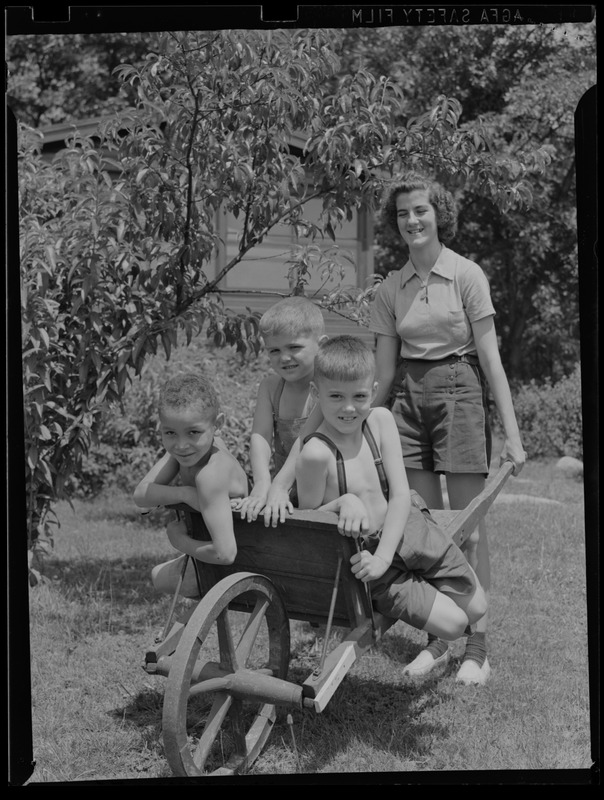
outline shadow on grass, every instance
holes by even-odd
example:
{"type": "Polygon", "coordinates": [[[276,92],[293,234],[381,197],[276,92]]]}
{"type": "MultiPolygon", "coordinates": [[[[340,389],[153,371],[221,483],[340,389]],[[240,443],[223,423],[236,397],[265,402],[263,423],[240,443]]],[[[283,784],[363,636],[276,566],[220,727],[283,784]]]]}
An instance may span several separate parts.
{"type": "MultiPolygon", "coordinates": [[[[434,740],[446,738],[448,733],[447,727],[425,719],[426,712],[442,703],[442,686],[437,693],[438,678],[427,679],[419,685],[402,684],[351,675],[347,675],[323,712],[319,715],[310,710],[292,714],[301,773],[317,773],[337,763],[338,757],[361,751],[371,760],[371,752],[378,752],[399,763],[420,761],[432,754],[434,740]]],[[[280,739],[285,743],[293,741],[284,713],[280,713],[271,737],[280,739]]],[[[360,772],[371,768],[367,764],[359,763],[360,772]]],[[[295,680],[295,670],[289,679],[295,680]]]]}
{"type": "Polygon", "coordinates": [[[165,757],[162,738],[162,721],[163,691],[155,690],[145,690],[134,696],[126,706],[113,709],[107,714],[122,726],[126,725],[136,731],[136,748],[129,754],[131,773],[142,777],[169,778],[173,775],[165,757]]]}
{"type": "Polygon", "coordinates": [[[99,593],[111,593],[114,601],[125,602],[160,600],[161,596],[154,588],[151,582],[151,570],[157,563],[157,558],[136,556],[129,558],[106,559],[92,558],[80,558],[68,561],[50,558],[45,562],[45,573],[60,589],[65,595],[76,598],[81,594],[92,591],[99,593]]]}
{"type": "Polygon", "coordinates": [[[146,529],[153,528],[164,529],[167,523],[174,518],[174,511],[168,508],[162,507],[151,509],[143,513],[141,509],[136,506],[131,495],[113,487],[101,494],[91,497],[79,497],[72,499],[72,506],[65,501],[58,503],[56,510],[60,518],[68,519],[75,516],[81,522],[87,521],[111,524],[134,524],[146,529]]]}
{"type": "MultiPolygon", "coordinates": [[[[340,756],[348,757],[356,751],[367,754],[367,762],[358,764],[360,771],[372,771],[371,753],[379,752],[401,768],[401,764],[421,762],[432,755],[434,741],[447,738],[450,732],[446,726],[429,720],[430,710],[440,705],[447,692],[443,679],[455,670],[453,662],[433,675],[417,680],[401,677],[402,668],[414,658],[423,647],[417,636],[405,636],[405,627],[396,626],[396,635],[387,634],[371,651],[361,657],[353,669],[363,671],[348,673],[323,712],[318,714],[310,710],[293,713],[294,733],[289,728],[285,714],[281,713],[270,737],[289,744],[299,763],[301,773],[321,772],[325,768],[332,768],[340,756]]],[[[320,652],[312,654],[312,632],[303,630],[293,643],[288,680],[301,685],[320,660],[320,652]]]]}
{"type": "Polygon", "coordinates": [[[424,644],[420,644],[404,636],[397,636],[387,635],[379,642],[379,649],[382,654],[394,662],[400,664],[402,669],[403,666],[415,658],[424,646],[424,644]]]}
{"type": "MultiPolygon", "coordinates": [[[[369,755],[372,751],[385,752],[394,759],[418,761],[430,755],[434,740],[448,736],[447,727],[421,719],[429,709],[442,702],[442,686],[439,694],[435,691],[438,679],[427,679],[420,685],[397,685],[387,682],[347,675],[323,713],[317,714],[311,710],[280,708],[275,725],[263,751],[271,761],[269,750],[272,744],[289,747],[295,759],[299,760],[301,773],[319,773],[338,756],[362,747],[369,755]],[[296,745],[291,744],[292,738],[286,715],[292,713],[296,745]]],[[[134,696],[125,707],[113,709],[111,716],[137,729],[141,737],[141,745],[163,760],[162,721],[163,690],[145,690],[134,696]]],[[[288,680],[293,683],[302,683],[308,675],[308,670],[294,667],[289,671],[288,680]]],[[[171,775],[167,765],[165,775],[171,775]]],[[[257,766],[262,763],[262,755],[257,766]]]]}
{"type": "Polygon", "coordinates": [[[49,558],[45,565],[45,575],[55,591],[67,602],[89,611],[93,608],[106,608],[107,615],[111,620],[111,630],[139,634],[145,628],[156,629],[164,625],[172,598],[157,591],[151,583],[151,570],[158,562],[157,558],[136,556],[129,558],[109,559],[87,558],[65,561],[49,558]]]}
{"type": "Polygon", "coordinates": [[[168,522],[174,519],[174,510],[162,507],[152,509],[145,513],[140,510],[127,495],[117,493],[109,499],[99,498],[77,501],[77,509],[78,517],[82,520],[87,520],[110,523],[132,523],[148,529],[150,527],[164,529],[168,522]]]}
{"type": "Polygon", "coordinates": [[[155,746],[161,737],[161,725],[164,690],[157,690],[145,690],[132,697],[129,703],[125,707],[113,709],[109,714],[114,718],[125,721],[138,728],[149,729],[148,743],[155,746]]]}

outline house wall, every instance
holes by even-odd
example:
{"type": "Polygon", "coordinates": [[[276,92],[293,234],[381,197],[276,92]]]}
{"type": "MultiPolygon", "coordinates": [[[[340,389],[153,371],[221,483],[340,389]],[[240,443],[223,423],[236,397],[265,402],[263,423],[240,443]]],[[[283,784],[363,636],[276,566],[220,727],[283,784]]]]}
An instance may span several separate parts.
{"type": "MultiPolygon", "coordinates": [[[[240,292],[226,292],[221,295],[226,309],[235,313],[247,313],[247,309],[261,314],[276,302],[280,300],[282,295],[276,292],[267,292],[244,290],[240,292]]],[[[331,337],[342,334],[347,334],[359,337],[371,347],[375,347],[375,335],[365,327],[334,312],[323,310],[326,334],[331,337]]]]}
{"type": "MultiPolygon", "coordinates": [[[[247,253],[239,264],[227,273],[220,285],[223,290],[240,290],[248,288],[286,292],[290,290],[288,275],[296,247],[316,245],[327,256],[337,259],[343,268],[343,277],[338,272],[330,276],[318,265],[312,271],[307,293],[328,293],[339,285],[364,287],[367,279],[373,272],[373,258],[372,243],[373,239],[372,218],[365,209],[354,211],[351,222],[346,221],[335,230],[336,240],[316,238],[314,242],[305,238],[296,238],[293,227],[284,223],[275,227],[262,242],[247,253]]],[[[215,276],[237,255],[241,224],[231,213],[223,212],[218,215],[218,228],[223,245],[216,254],[215,276]]],[[[318,222],[322,207],[321,200],[312,200],[305,207],[305,217],[311,221],[318,222]]]]}
{"type": "MultiPolygon", "coordinates": [[[[291,291],[288,279],[289,260],[293,255],[297,245],[313,244],[310,240],[296,239],[292,226],[283,224],[272,231],[263,242],[254,248],[231,270],[219,284],[226,307],[239,314],[248,308],[261,313],[291,291]]],[[[351,221],[345,223],[336,230],[336,244],[340,253],[346,253],[350,261],[343,257],[344,275],[340,285],[364,288],[368,277],[373,274],[373,215],[364,209],[354,213],[351,221]]],[[[224,244],[218,252],[214,266],[214,277],[237,255],[240,222],[231,215],[222,211],[218,218],[219,233],[224,244]]],[[[358,336],[373,347],[375,337],[365,328],[337,313],[325,311],[326,333],[331,336],[346,333],[358,336]]],[[[340,282],[340,275],[326,281],[316,269],[305,292],[306,296],[319,298],[335,288],[340,282]]],[[[320,200],[310,201],[305,210],[305,216],[312,221],[318,221],[322,205],[320,200]]],[[[314,244],[326,250],[333,248],[334,242],[327,238],[315,240],[314,244]]]]}
{"type": "MultiPolygon", "coordinates": [[[[311,241],[302,239],[296,240],[292,226],[284,224],[275,227],[264,241],[250,251],[219,283],[226,306],[237,312],[244,311],[247,307],[262,312],[281,297],[290,293],[291,289],[288,279],[289,263],[297,245],[311,245],[311,241]]],[[[347,254],[341,260],[344,270],[341,285],[365,288],[368,278],[374,273],[373,252],[373,213],[365,208],[353,212],[353,218],[335,230],[336,242],[328,238],[315,240],[314,244],[333,253],[347,254]]],[[[222,210],[217,216],[217,227],[222,243],[212,264],[207,267],[208,278],[212,281],[237,253],[241,222],[222,210]]],[[[67,123],[44,128],[43,156],[49,160],[66,145],[66,140],[76,129],[84,135],[94,135],[102,118],[98,117],[73,124],[67,123]]],[[[372,343],[374,338],[366,329],[333,312],[325,312],[327,331],[330,336],[345,332],[358,335],[372,343]]],[[[326,281],[319,270],[314,270],[306,294],[311,297],[315,291],[319,297],[335,288],[340,279],[335,277],[326,281]]],[[[322,207],[321,200],[308,201],[304,214],[309,220],[318,222],[322,207]]],[[[293,137],[292,146],[299,147],[303,146],[303,137],[293,137]]]]}

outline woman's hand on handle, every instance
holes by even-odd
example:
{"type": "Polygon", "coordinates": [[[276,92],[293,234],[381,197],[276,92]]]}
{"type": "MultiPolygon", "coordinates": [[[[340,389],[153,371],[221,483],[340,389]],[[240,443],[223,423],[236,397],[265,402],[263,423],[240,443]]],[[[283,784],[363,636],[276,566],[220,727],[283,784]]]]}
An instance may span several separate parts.
{"type": "Polygon", "coordinates": [[[500,464],[502,464],[506,461],[510,461],[514,467],[512,474],[516,476],[520,473],[527,459],[527,454],[519,440],[515,441],[510,439],[505,439],[500,458],[500,464]]]}

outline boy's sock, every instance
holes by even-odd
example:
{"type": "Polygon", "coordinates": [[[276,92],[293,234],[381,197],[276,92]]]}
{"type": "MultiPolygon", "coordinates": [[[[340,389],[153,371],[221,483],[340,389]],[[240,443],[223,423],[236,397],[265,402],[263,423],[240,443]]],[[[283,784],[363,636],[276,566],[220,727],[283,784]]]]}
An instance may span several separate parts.
{"type": "Polygon", "coordinates": [[[428,634],[428,644],[424,649],[431,653],[435,660],[441,656],[447,651],[448,647],[448,643],[445,641],[440,639],[434,635],[428,634]]]}
{"type": "Polygon", "coordinates": [[[476,662],[482,668],[487,656],[486,643],[486,634],[483,632],[476,632],[467,638],[465,652],[463,658],[464,661],[470,659],[476,662]]]}

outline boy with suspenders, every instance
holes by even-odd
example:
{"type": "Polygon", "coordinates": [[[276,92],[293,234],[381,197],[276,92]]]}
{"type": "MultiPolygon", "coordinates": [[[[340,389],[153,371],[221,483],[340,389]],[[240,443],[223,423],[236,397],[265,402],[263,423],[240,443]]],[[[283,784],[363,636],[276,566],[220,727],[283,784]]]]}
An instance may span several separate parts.
{"type": "Polygon", "coordinates": [[[324,419],[317,430],[305,438],[296,463],[296,478],[299,508],[318,508],[338,513],[338,530],[343,535],[360,538],[361,548],[351,559],[351,569],[356,578],[370,585],[374,606],[379,612],[450,641],[457,639],[486,612],[486,595],[461,550],[434,522],[420,496],[409,490],[396,423],[390,411],[383,407],[370,408],[377,388],[373,353],[361,339],[345,335],[335,337],[322,343],[316,355],[311,390],[319,405],[324,419]]]}

